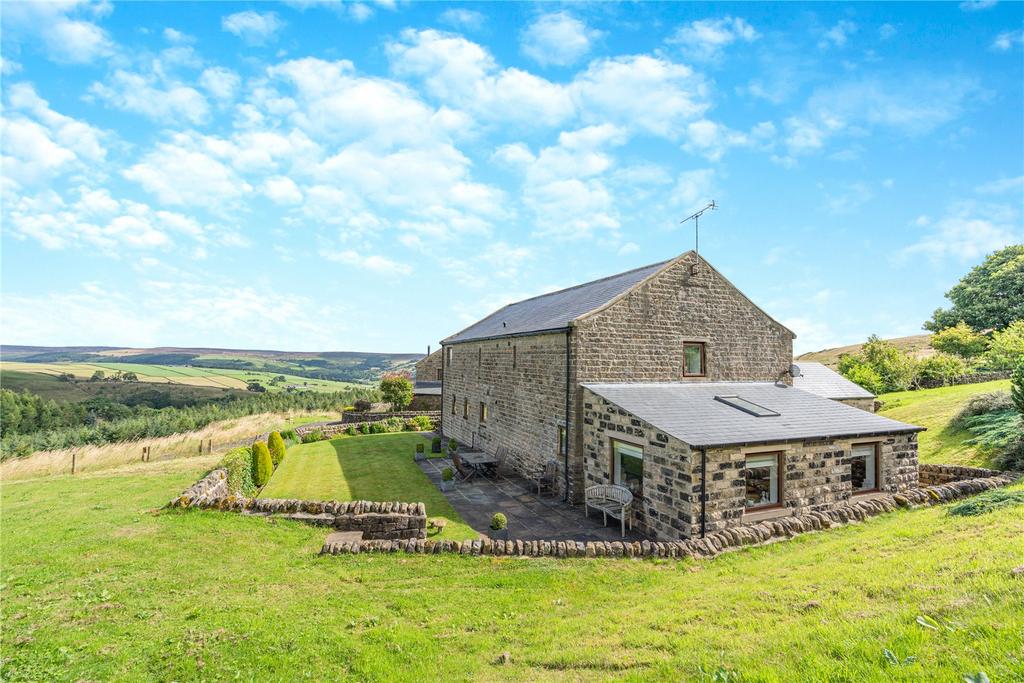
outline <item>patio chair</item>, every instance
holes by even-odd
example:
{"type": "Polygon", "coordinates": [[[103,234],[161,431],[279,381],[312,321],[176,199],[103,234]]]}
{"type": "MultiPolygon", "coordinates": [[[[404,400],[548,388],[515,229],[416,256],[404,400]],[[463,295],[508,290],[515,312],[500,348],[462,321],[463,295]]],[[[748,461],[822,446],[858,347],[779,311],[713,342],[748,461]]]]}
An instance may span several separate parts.
{"type": "Polygon", "coordinates": [[[457,479],[461,481],[467,481],[473,478],[477,473],[475,469],[466,465],[466,464],[456,449],[451,455],[453,465],[456,471],[457,479]]]}
{"type": "Polygon", "coordinates": [[[554,494],[557,474],[557,462],[553,459],[546,461],[542,469],[538,470],[533,480],[537,488],[537,494],[541,495],[542,491],[546,490],[554,494]]]}
{"type": "Polygon", "coordinates": [[[508,448],[504,446],[499,446],[495,453],[495,462],[488,468],[496,479],[500,471],[508,454],[508,448]]]}
{"type": "Polygon", "coordinates": [[[603,523],[607,526],[607,519],[609,515],[620,520],[622,537],[625,537],[627,521],[632,531],[631,517],[629,513],[629,508],[633,499],[632,493],[626,487],[615,485],[595,485],[585,488],[585,515],[589,517],[589,508],[593,507],[603,513],[603,523]]]}

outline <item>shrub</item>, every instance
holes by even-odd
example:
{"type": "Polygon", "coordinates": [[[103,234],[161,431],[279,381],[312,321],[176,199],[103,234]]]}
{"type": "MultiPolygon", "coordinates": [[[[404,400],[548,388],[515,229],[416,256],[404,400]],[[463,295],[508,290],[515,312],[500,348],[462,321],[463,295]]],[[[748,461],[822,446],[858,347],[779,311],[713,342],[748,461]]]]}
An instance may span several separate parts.
{"type": "Polygon", "coordinates": [[[885,388],[882,379],[874,369],[867,365],[859,363],[857,364],[848,364],[842,373],[846,378],[867,390],[877,395],[883,392],[885,388]]]}
{"type": "Polygon", "coordinates": [[[250,497],[255,491],[252,448],[243,446],[231,450],[223,456],[219,466],[227,471],[228,487],[232,493],[250,497]]]}
{"type": "Polygon", "coordinates": [[[490,527],[492,530],[499,531],[507,528],[507,518],[505,514],[499,512],[494,514],[491,520],[490,527]]]}
{"type": "Polygon", "coordinates": [[[1018,363],[1011,377],[1011,398],[1019,413],[1024,417],[1024,357],[1018,363]]]}
{"type": "Polygon", "coordinates": [[[434,423],[428,416],[422,415],[411,417],[407,422],[407,428],[411,431],[432,431],[434,428],[434,423]]]}
{"type": "Polygon", "coordinates": [[[962,320],[957,325],[942,330],[934,334],[930,341],[930,345],[937,350],[964,358],[971,358],[981,355],[989,347],[989,340],[983,335],[975,331],[962,320]]]}
{"type": "Polygon", "coordinates": [[[424,453],[425,451],[425,445],[421,442],[416,444],[415,449],[416,453],[424,453]]]}
{"type": "Polygon", "coordinates": [[[400,417],[389,417],[377,423],[382,425],[384,429],[383,432],[400,432],[405,430],[406,426],[406,420],[400,417]]]}
{"type": "Polygon", "coordinates": [[[1012,370],[1024,359],[1024,320],[1019,320],[1012,323],[1007,327],[994,333],[988,350],[984,357],[986,364],[996,370],[1012,370]]]}
{"type": "Polygon", "coordinates": [[[255,462],[256,475],[255,480],[256,486],[261,487],[265,486],[269,480],[273,472],[273,463],[270,452],[266,443],[257,441],[252,447],[253,455],[255,462]]]}
{"type": "Polygon", "coordinates": [[[288,441],[294,442],[298,441],[295,430],[293,429],[288,429],[280,432],[281,437],[287,442],[288,441]]]}
{"type": "Polygon", "coordinates": [[[357,399],[353,404],[353,410],[357,412],[370,412],[372,409],[372,404],[369,400],[363,399],[357,399]]]}
{"type": "Polygon", "coordinates": [[[413,396],[413,385],[407,373],[387,373],[382,376],[380,383],[380,391],[384,401],[390,404],[393,411],[400,411],[411,403],[413,396]]]}
{"type": "Polygon", "coordinates": [[[432,450],[435,452],[440,452],[441,448],[442,440],[440,436],[435,436],[432,440],[432,450]]]}
{"type": "Polygon", "coordinates": [[[350,425],[345,429],[345,434],[349,436],[354,436],[358,433],[356,428],[354,425],[350,425]]]}
{"type": "Polygon", "coordinates": [[[282,462],[286,454],[286,447],[282,436],[279,432],[275,431],[270,433],[267,444],[272,458],[273,464],[275,468],[282,462]]]}
{"type": "Polygon", "coordinates": [[[1011,441],[1001,452],[995,455],[992,459],[993,466],[998,469],[1012,471],[1020,472],[1024,471],[1024,435],[1018,435],[1015,439],[1011,441]]]}
{"type": "Polygon", "coordinates": [[[322,441],[326,438],[322,430],[318,429],[303,434],[301,438],[303,444],[310,443],[322,441]]]}
{"type": "Polygon", "coordinates": [[[448,451],[454,453],[458,448],[458,444],[454,438],[450,438],[448,444],[448,451]]]}
{"type": "Polygon", "coordinates": [[[949,508],[949,514],[957,516],[974,516],[989,513],[1001,508],[1024,505],[1024,491],[1019,490],[1015,491],[997,489],[988,491],[956,504],[949,508]]]}
{"type": "Polygon", "coordinates": [[[454,476],[452,468],[446,467],[442,472],[442,479],[445,481],[451,481],[454,476]]]}
{"type": "Polygon", "coordinates": [[[374,434],[379,434],[386,433],[390,431],[387,424],[383,421],[378,421],[376,422],[369,423],[369,433],[374,434]]]}
{"type": "Polygon", "coordinates": [[[991,413],[1013,410],[1014,405],[1008,391],[995,391],[974,395],[968,399],[952,419],[950,425],[956,428],[964,428],[968,419],[975,416],[991,413]]]}
{"type": "Polygon", "coordinates": [[[946,353],[938,353],[922,360],[918,364],[918,380],[936,381],[946,385],[956,378],[967,373],[967,365],[962,358],[946,353]]]}
{"type": "Polygon", "coordinates": [[[963,423],[966,428],[973,436],[964,443],[976,445],[987,451],[1003,451],[1010,447],[1013,442],[1018,440],[1024,429],[1021,416],[1013,410],[1004,410],[972,416],[964,419],[963,423]]]}

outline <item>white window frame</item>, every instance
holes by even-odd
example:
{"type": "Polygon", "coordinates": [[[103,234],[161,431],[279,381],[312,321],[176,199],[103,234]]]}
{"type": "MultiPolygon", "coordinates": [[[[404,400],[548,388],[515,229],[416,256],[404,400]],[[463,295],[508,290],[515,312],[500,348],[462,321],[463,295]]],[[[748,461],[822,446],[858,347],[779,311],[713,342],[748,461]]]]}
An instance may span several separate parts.
{"type": "Polygon", "coordinates": [[[643,478],[643,447],[632,443],[616,439],[611,439],[612,457],[612,483],[621,486],[629,486],[622,479],[621,458],[619,449],[621,446],[624,450],[636,452],[625,454],[641,461],[641,476],[639,484],[642,484],[643,478]]]}
{"type": "Polygon", "coordinates": [[[877,443],[852,444],[850,459],[864,458],[867,476],[865,481],[871,481],[872,485],[860,488],[853,488],[852,471],[852,463],[851,466],[851,487],[853,494],[868,493],[880,490],[880,474],[879,449],[877,443]],[[859,449],[862,453],[857,453],[859,449]]]}
{"type": "Polygon", "coordinates": [[[744,492],[744,509],[750,511],[754,511],[782,506],[782,496],[781,473],[784,460],[784,453],[776,451],[746,454],[744,468],[746,470],[768,467],[771,474],[769,481],[769,496],[775,499],[765,503],[751,504],[746,499],[746,486],[744,492]]]}

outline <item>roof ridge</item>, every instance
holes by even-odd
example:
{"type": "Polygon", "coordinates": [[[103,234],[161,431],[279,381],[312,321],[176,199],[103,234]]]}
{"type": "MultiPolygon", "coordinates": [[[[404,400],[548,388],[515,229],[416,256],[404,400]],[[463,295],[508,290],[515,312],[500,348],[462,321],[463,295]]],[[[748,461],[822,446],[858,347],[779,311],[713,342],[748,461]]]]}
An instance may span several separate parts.
{"type": "Polygon", "coordinates": [[[588,286],[601,282],[649,268],[666,264],[675,259],[668,259],[663,261],[649,264],[599,278],[561,289],[548,292],[519,300],[508,304],[495,312],[514,305],[556,294],[562,293],[588,286]]]}

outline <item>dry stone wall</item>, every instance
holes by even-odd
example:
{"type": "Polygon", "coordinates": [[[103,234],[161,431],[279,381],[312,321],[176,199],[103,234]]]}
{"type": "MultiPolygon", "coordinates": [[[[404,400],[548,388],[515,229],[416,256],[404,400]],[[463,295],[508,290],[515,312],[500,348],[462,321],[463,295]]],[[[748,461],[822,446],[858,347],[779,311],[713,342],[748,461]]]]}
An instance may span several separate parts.
{"type": "Polygon", "coordinates": [[[969,479],[994,477],[1006,474],[1012,477],[1014,473],[1005,473],[1001,471],[983,468],[950,465],[930,464],[920,464],[919,469],[919,476],[921,485],[929,486],[949,483],[969,479]]]}

